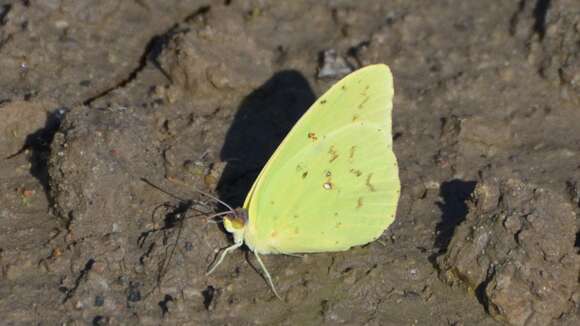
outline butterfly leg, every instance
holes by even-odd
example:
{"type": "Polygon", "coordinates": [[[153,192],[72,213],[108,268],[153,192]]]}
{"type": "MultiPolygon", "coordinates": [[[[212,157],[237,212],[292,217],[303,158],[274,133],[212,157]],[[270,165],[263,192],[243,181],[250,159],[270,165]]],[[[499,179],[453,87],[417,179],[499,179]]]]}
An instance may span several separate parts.
{"type": "Polygon", "coordinates": [[[275,295],[279,300],[283,301],[279,294],[277,292],[271,277],[269,273],[266,268],[257,252],[254,251],[254,254],[260,266],[263,271],[267,281],[268,281],[269,284],[275,295]]]}
{"type": "Polygon", "coordinates": [[[207,275],[211,274],[221,263],[226,255],[231,251],[232,251],[242,246],[243,242],[238,242],[240,243],[236,243],[233,245],[224,249],[219,258],[213,265],[209,271],[205,274],[207,275]]]}

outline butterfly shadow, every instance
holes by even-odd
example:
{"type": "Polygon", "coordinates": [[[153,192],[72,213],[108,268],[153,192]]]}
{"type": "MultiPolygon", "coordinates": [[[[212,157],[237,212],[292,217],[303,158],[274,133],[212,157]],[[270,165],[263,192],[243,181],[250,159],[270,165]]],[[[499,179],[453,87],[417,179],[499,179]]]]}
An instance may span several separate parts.
{"type": "MultiPolygon", "coordinates": [[[[233,207],[240,207],[253,182],[262,168],[286,135],[298,120],[315,100],[315,96],[306,78],[300,72],[293,70],[277,72],[267,82],[244,98],[226,135],[225,141],[220,154],[221,160],[228,162],[218,183],[217,190],[219,197],[233,207]]],[[[280,191],[287,191],[281,186],[280,191]]]]}

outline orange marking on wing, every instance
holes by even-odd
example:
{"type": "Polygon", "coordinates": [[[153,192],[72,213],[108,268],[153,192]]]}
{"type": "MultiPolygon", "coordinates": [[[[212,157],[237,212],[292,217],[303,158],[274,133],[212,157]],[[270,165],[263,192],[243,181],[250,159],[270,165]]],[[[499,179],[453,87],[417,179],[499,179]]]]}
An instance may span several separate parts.
{"type": "Polygon", "coordinates": [[[360,177],[362,174],[363,173],[359,170],[355,169],[350,169],[349,173],[350,172],[353,173],[356,177],[360,177]]]}
{"type": "Polygon", "coordinates": [[[373,192],[376,190],[374,186],[370,183],[372,175],[374,174],[372,173],[370,173],[367,177],[366,181],[366,185],[372,193],[373,192]]]}
{"type": "Polygon", "coordinates": [[[350,159],[353,159],[355,152],[356,148],[357,147],[353,145],[353,146],[350,147],[350,151],[349,156],[350,159]]]}
{"type": "Polygon", "coordinates": [[[362,109],[364,105],[370,98],[368,95],[358,106],[359,109],[362,109]]]}
{"type": "Polygon", "coordinates": [[[328,153],[330,154],[330,158],[329,162],[331,163],[337,159],[339,155],[338,154],[334,145],[332,145],[329,150],[328,153]]]}

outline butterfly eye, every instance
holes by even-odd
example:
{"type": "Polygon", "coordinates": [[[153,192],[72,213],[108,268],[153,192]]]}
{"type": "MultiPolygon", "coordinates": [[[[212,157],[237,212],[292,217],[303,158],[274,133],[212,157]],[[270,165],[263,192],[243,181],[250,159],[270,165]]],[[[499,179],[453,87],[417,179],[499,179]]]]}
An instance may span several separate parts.
{"type": "Polygon", "coordinates": [[[234,229],[243,229],[245,225],[245,223],[243,219],[239,217],[233,217],[227,216],[226,219],[231,225],[234,229]]]}

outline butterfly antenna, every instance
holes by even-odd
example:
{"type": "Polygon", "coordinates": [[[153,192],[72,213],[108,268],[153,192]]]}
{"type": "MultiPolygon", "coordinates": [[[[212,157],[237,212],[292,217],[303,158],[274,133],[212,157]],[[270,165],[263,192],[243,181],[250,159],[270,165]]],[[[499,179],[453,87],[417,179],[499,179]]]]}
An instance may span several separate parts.
{"type": "Polygon", "coordinates": [[[186,200],[175,195],[163,189],[152,182],[145,178],[140,178],[141,180],[142,181],[146,183],[150,186],[156,189],[177,200],[185,202],[186,200]]]}
{"type": "Polygon", "coordinates": [[[207,275],[211,274],[221,263],[226,255],[230,252],[242,246],[243,242],[238,242],[240,243],[236,243],[233,245],[224,249],[219,258],[213,265],[209,271],[205,274],[207,275]]]}
{"type": "MultiPolygon", "coordinates": [[[[211,215],[207,217],[208,220],[215,219],[213,218],[221,217],[225,215],[232,214],[232,212],[230,211],[224,211],[226,212],[222,212],[211,215]]],[[[215,222],[217,223],[222,222],[223,218],[222,220],[215,222]]]]}
{"type": "Polygon", "coordinates": [[[195,189],[193,190],[215,201],[219,203],[233,212],[235,211],[232,207],[223,201],[216,197],[210,194],[197,189],[195,189]]]}
{"type": "Polygon", "coordinates": [[[254,254],[265,276],[268,283],[275,295],[279,300],[283,301],[283,300],[277,292],[271,277],[267,269],[266,268],[257,252],[254,251],[254,254]]]}
{"type": "MultiPolygon", "coordinates": [[[[213,200],[227,208],[231,211],[233,212],[234,210],[231,206],[226,203],[218,198],[206,192],[196,189],[192,189],[196,192],[213,200]]],[[[141,180],[151,186],[168,195],[172,197],[181,201],[185,201],[185,200],[166,191],[145,178],[141,178],[141,180]]]]}

